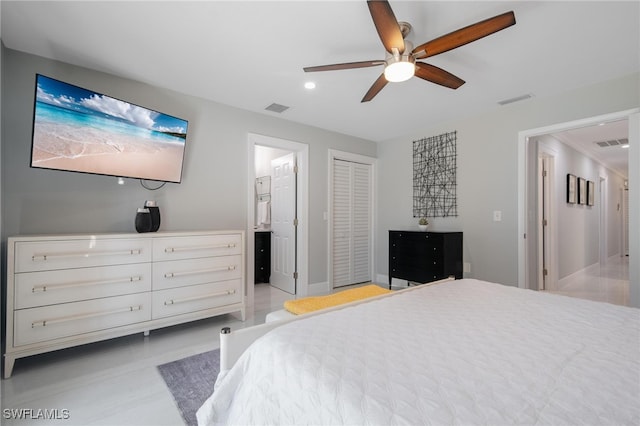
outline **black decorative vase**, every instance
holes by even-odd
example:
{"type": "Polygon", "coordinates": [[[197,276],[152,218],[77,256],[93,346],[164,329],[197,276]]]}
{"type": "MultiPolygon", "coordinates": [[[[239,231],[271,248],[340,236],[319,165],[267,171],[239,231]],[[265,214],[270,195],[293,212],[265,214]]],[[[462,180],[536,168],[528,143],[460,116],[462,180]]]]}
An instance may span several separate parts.
{"type": "Polygon", "coordinates": [[[140,233],[150,232],[152,228],[152,221],[150,212],[148,208],[138,208],[135,219],[135,227],[137,232],[140,233]]]}
{"type": "Polygon", "coordinates": [[[149,210],[151,217],[151,227],[150,232],[155,232],[159,230],[161,220],[159,208],[156,204],[156,202],[148,199],[145,203],[145,208],[149,210]]]}

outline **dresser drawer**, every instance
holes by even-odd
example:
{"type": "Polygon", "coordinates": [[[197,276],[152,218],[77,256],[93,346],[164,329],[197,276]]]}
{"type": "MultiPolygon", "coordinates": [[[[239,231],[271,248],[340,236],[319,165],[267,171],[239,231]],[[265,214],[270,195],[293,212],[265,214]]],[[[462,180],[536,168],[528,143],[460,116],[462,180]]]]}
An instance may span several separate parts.
{"type": "Polygon", "coordinates": [[[113,265],[147,262],[151,262],[151,240],[145,239],[99,239],[88,238],[82,239],[52,241],[20,242],[15,243],[15,273],[38,271],[113,265]]]}
{"type": "Polygon", "coordinates": [[[232,256],[224,256],[182,260],[161,262],[157,262],[153,264],[153,289],[158,290],[200,284],[229,280],[241,277],[242,260],[241,255],[234,255],[232,256]]]}
{"type": "Polygon", "coordinates": [[[409,264],[413,265],[422,264],[426,267],[427,265],[436,264],[439,260],[441,263],[442,254],[442,250],[438,250],[437,248],[428,248],[430,249],[417,250],[413,251],[409,250],[405,250],[404,252],[390,252],[389,257],[390,263],[401,264],[409,264]]]}
{"type": "Polygon", "coordinates": [[[79,335],[86,333],[113,328],[150,320],[151,316],[150,302],[151,296],[149,292],[135,294],[49,306],[17,310],[14,313],[14,346],[19,346],[61,338],[79,335]]]}
{"type": "Polygon", "coordinates": [[[397,267],[391,267],[391,276],[409,281],[420,283],[426,283],[449,276],[442,272],[442,268],[436,269],[428,269],[411,266],[401,266],[397,267]]]}
{"type": "Polygon", "coordinates": [[[416,233],[419,235],[408,235],[404,234],[390,238],[390,253],[394,253],[405,256],[408,255],[412,255],[417,256],[432,252],[442,247],[442,243],[441,239],[432,236],[426,233],[416,233]]]}
{"type": "Polygon", "coordinates": [[[15,276],[15,308],[19,309],[85,300],[150,291],[151,287],[151,263],[136,264],[65,270],[22,273],[15,276]]]}
{"type": "Polygon", "coordinates": [[[153,291],[153,319],[167,317],[214,308],[241,302],[242,298],[241,286],[242,284],[240,279],[233,280],[157,291],[153,291]]]}
{"type": "Polygon", "coordinates": [[[242,254],[242,239],[240,234],[221,234],[217,235],[191,236],[176,237],[155,238],[153,244],[153,261],[159,261],[187,259],[238,254],[242,254]]]}

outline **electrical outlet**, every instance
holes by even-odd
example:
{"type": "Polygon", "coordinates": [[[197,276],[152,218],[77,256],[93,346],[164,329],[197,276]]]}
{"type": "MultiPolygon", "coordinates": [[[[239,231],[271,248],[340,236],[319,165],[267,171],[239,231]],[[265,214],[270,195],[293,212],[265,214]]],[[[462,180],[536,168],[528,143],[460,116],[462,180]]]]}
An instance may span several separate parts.
{"type": "Polygon", "coordinates": [[[464,265],[464,272],[466,273],[470,273],[471,271],[471,264],[468,262],[464,262],[463,267],[464,265]]]}
{"type": "Polygon", "coordinates": [[[493,212],[493,221],[498,222],[500,222],[502,219],[502,212],[497,210],[493,212]]]}

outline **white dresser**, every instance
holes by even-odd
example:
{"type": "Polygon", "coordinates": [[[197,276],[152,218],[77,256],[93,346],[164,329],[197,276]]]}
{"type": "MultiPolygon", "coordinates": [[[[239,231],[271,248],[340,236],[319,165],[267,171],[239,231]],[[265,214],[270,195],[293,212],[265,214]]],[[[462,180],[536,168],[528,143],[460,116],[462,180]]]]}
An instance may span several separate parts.
{"type": "Polygon", "coordinates": [[[16,359],[41,353],[140,332],[148,335],[150,330],[232,312],[240,312],[243,322],[245,318],[245,276],[244,231],[208,231],[204,232],[168,232],[136,234],[60,235],[9,237],[7,244],[7,331],[4,378],[10,377],[16,359]]]}

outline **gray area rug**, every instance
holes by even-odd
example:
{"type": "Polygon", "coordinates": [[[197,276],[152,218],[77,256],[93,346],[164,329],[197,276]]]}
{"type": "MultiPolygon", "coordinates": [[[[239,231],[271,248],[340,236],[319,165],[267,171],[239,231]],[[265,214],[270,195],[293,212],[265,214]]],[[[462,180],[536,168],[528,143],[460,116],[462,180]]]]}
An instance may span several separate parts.
{"type": "Polygon", "coordinates": [[[196,412],[208,397],[212,394],[215,382],[219,371],[220,359],[219,348],[215,350],[192,356],[157,366],[161,375],[174,398],[183,418],[188,426],[197,426],[196,412]]]}

